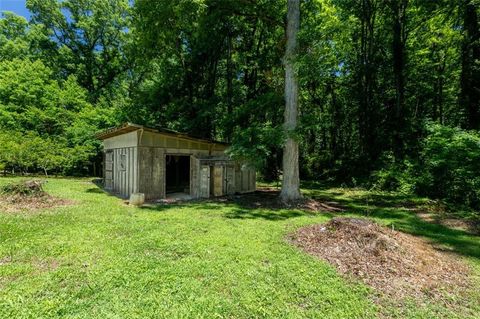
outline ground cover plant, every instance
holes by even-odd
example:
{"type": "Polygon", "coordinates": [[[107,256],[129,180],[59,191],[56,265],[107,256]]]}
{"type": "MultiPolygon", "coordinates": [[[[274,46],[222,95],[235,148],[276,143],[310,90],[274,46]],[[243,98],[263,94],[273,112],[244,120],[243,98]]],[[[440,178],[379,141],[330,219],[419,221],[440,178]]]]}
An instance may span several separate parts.
{"type": "MultiPolygon", "coordinates": [[[[374,193],[359,189],[327,188],[307,184],[302,191],[315,200],[343,207],[342,211],[319,211],[290,208],[251,207],[240,199],[192,202],[136,208],[128,206],[121,200],[105,193],[88,179],[49,179],[43,188],[53,196],[75,201],[74,205],[46,208],[34,214],[0,212],[0,318],[110,318],[117,317],[140,318],[316,318],[370,318],[379,317],[418,318],[474,318],[479,312],[479,290],[473,289],[463,296],[459,307],[451,308],[441,302],[417,303],[410,299],[402,306],[375,303],[375,291],[363,283],[343,277],[327,262],[307,254],[287,241],[288,235],[305,226],[328,222],[334,216],[369,217],[379,223],[422,238],[457,254],[457,259],[471,268],[470,280],[478,285],[480,272],[480,238],[469,233],[422,220],[411,208],[423,205],[426,200],[385,193],[374,193]]],[[[18,179],[2,178],[0,184],[5,184],[18,179]]]]}

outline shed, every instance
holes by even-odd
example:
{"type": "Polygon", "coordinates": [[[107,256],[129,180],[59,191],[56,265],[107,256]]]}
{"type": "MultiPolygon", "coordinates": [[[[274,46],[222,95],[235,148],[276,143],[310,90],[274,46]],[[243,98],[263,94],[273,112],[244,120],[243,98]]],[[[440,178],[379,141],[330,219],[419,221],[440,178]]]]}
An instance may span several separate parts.
{"type": "Polygon", "coordinates": [[[245,164],[231,159],[225,152],[229,145],[225,143],[192,137],[185,134],[164,130],[151,128],[131,123],[127,123],[119,127],[112,128],[97,134],[97,137],[103,141],[104,162],[103,169],[104,185],[105,189],[123,198],[127,198],[133,193],[144,193],[147,200],[163,199],[170,196],[174,197],[203,198],[256,191],[256,173],[254,169],[245,164]]]}

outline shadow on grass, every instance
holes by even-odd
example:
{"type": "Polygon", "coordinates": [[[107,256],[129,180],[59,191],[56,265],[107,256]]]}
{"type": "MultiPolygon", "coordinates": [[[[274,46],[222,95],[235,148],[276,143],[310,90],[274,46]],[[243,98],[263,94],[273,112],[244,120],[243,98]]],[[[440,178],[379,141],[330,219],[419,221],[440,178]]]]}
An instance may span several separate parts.
{"type": "Polygon", "coordinates": [[[221,204],[214,202],[210,202],[203,200],[196,201],[192,200],[187,202],[165,203],[148,203],[138,208],[146,211],[159,212],[166,212],[170,210],[184,209],[185,208],[196,210],[220,210],[225,208],[226,206],[225,204],[221,204]]]}
{"type": "Polygon", "coordinates": [[[84,191],[87,193],[91,193],[104,194],[108,194],[108,193],[101,189],[96,187],[92,187],[94,188],[90,188],[84,191]]]}
{"type": "Polygon", "coordinates": [[[423,220],[417,216],[416,210],[421,208],[422,200],[417,198],[403,195],[361,192],[357,194],[354,192],[328,191],[328,187],[311,189],[311,197],[326,202],[337,202],[347,210],[341,213],[332,212],[315,212],[292,208],[272,209],[268,207],[248,207],[243,202],[220,201],[207,200],[169,204],[150,205],[141,208],[147,211],[167,212],[172,209],[181,209],[213,211],[217,210],[220,212],[227,207],[231,208],[226,212],[222,212],[224,218],[231,220],[252,220],[256,219],[281,222],[289,219],[310,216],[318,216],[318,214],[329,217],[351,215],[372,218],[383,224],[413,235],[424,237],[440,249],[447,249],[457,254],[480,259],[480,237],[473,235],[461,230],[452,229],[442,225],[428,222],[423,220]]]}
{"type": "Polygon", "coordinates": [[[125,200],[126,198],[119,195],[119,194],[106,190],[103,185],[103,180],[99,178],[96,178],[91,180],[92,183],[95,184],[96,187],[92,187],[85,190],[86,193],[97,194],[104,194],[106,195],[115,197],[120,199],[125,200]]]}
{"type": "Polygon", "coordinates": [[[299,210],[269,210],[247,209],[237,208],[229,212],[224,215],[226,219],[261,219],[273,221],[281,221],[293,218],[308,216],[316,216],[319,214],[317,213],[299,210]]]}
{"type": "MultiPolygon", "coordinates": [[[[140,209],[147,211],[158,212],[167,212],[173,209],[192,209],[198,211],[220,211],[228,207],[232,209],[223,214],[223,218],[235,220],[260,219],[272,221],[281,221],[294,218],[309,216],[318,216],[319,213],[294,209],[296,210],[281,209],[283,210],[254,209],[246,208],[233,203],[211,202],[204,200],[198,202],[192,201],[185,203],[159,204],[153,204],[141,206],[140,209]]],[[[330,217],[334,216],[330,214],[321,212],[321,214],[330,217]]]]}

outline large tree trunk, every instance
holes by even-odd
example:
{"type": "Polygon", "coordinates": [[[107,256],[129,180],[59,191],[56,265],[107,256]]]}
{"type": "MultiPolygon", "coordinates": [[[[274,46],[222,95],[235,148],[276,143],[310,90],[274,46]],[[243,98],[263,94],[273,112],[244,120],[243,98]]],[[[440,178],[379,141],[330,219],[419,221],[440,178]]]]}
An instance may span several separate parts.
{"type": "Polygon", "coordinates": [[[461,91],[460,102],[462,107],[465,108],[467,117],[464,126],[468,129],[480,129],[480,41],[480,28],[478,20],[477,10],[474,4],[469,0],[463,0],[463,10],[464,38],[462,48],[462,58],[461,91]]]}
{"type": "Polygon", "coordinates": [[[408,0],[391,0],[391,6],[393,17],[393,44],[392,48],[393,64],[393,70],[395,82],[395,90],[396,94],[395,103],[395,110],[393,116],[393,148],[396,159],[402,158],[404,153],[406,123],[405,96],[405,82],[406,54],[406,19],[408,0]]]}
{"type": "Polygon", "coordinates": [[[299,29],[300,19],[300,11],[299,0],[288,0],[287,29],[287,40],[286,51],[284,60],[285,68],[285,100],[284,127],[287,134],[287,139],[284,146],[283,157],[283,180],[280,198],[284,201],[291,201],[301,198],[299,183],[299,148],[298,143],[292,136],[297,125],[298,109],[298,83],[297,76],[294,69],[294,59],[297,43],[297,34],[299,29]]]}
{"type": "Polygon", "coordinates": [[[377,115],[379,109],[376,104],[374,95],[376,88],[378,68],[376,61],[377,49],[378,45],[376,42],[376,19],[378,7],[377,1],[373,0],[361,0],[360,7],[359,18],[361,23],[360,46],[357,59],[358,67],[358,72],[356,82],[357,91],[356,94],[359,106],[358,111],[358,124],[360,143],[362,153],[367,157],[367,163],[372,163],[377,159],[379,152],[377,132],[378,128],[377,115]]]}

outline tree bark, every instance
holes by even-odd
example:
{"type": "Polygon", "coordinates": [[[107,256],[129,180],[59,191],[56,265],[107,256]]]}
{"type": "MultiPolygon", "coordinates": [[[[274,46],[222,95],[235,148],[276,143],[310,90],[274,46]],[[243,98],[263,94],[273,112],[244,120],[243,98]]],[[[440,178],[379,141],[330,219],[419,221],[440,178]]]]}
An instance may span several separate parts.
{"type": "Polygon", "coordinates": [[[283,178],[282,189],[279,197],[284,201],[292,201],[301,198],[299,174],[299,146],[293,135],[297,125],[298,109],[298,80],[294,68],[294,58],[297,45],[297,35],[300,23],[300,9],[299,0],[288,0],[287,27],[287,39],[286,50],[284,59],[285,69],[285,100],[284,127],[287,137],[284,147],[283,156],[283,178]]]}
{"type": "Polygon", "coordinates": [[[405,139],[406,114],[405,105],[405,87],[406,49],[406,19],[408,0],[392,0],[391,6],[394,19],[393,24],[393,43],[392,47],[393,65],[393,71],[394,75],[396,96],[395,101],[395,110],[393,116],[393,149],[396,159],[403,158],[405,139]]]}
{"type": "Polygon", "coordinates": [[[480,129],[480,41],[480,27],[477,13],[475,5],[469,0],[463,0],[463,17],[464,37],[462,47],[461,59],[462,61],[461,86],[460,102],[462,107],[465,108],[466,114],[465,129],[480,129]]]}
{"type": "Polygon", "coordinates": [[[376,38],[376,19],[378,7],[377,1],[371,0],[362,0],[360,4],[360,12],[358,17],[361,23],[360,45],[357,61],[358,65],[357,84],[356,82],[357,90],[356,94],[359,106],[358,111],[358,126],[361,150],[368,160],[366,163],[374,163],[379,154],[377,127],[378,109],[374,95],[377,86],[378,68],[376,61],[378,46],[376,38]]]}

